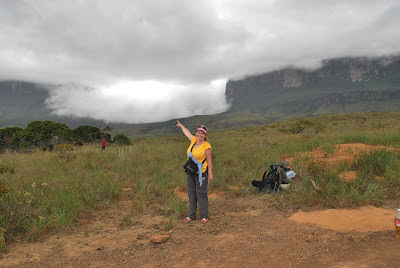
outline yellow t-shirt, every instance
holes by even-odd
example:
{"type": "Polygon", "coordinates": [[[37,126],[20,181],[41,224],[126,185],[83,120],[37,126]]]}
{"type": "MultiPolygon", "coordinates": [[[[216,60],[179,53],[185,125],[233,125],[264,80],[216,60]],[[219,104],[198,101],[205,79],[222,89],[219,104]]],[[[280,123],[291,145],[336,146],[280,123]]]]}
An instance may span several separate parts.
{"type": "MultiPolygon", "coordinates": [[[[203,144],[196,148],[197,147],[193,147],[192,153],[194,158],[201,163],[206,157],[205,151],[208,149],[211,149],[211,146],[206,140],[203,144]]],[[[188,156],[190,152],[192,147],[197,140],[197,137],[193,137],[191,141],[191,143],[188,149],[187,150],[187,154],[188,156]]],[[[203,164],[202,171],[203,174],[206,170],[208,165],[206,160],[203,164]]]]}

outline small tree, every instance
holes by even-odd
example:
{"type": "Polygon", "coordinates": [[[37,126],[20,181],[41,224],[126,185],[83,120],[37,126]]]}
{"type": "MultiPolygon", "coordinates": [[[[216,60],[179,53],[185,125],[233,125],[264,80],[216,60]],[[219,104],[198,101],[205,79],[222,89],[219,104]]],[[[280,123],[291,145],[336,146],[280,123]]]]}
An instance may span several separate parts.
{"type": "Polygon", "coordinates": [[[80,126],[74,129],[74,133],[75,133],[78,139],[81,143],[91,143],[96,142],[102,139],[102,134],[99,129],[99,128],[87,125],[83,126],[80,126]]]}
{"type": "Polygon", "coordinates": [[[32,147],[33,143],[33,135],[29,132],[24,129],[15,133],[15,135],[13,135],[10,141],[10,147],[14,149],[25,148],[27,148],[32,147]]]}
{"type": "Polygon", "coordinates": [[[22,128],[18,127],[5,127],[7,128],[0,129],[0,152],[4,151],[5,150],[10,147],[10,144],[11,140],[15,134],[19,131],[23,130],[22,128]]]}
{"type": "Polygon", "coordinates": [[[52,121],[46,120],[44,121],[33,121],[27,126],[25,130],[31,135],[33,144],[32,145],[41,147],[51,145],[49,144],[55,143],[57,144],[63,142],[73,142],[75,139],[75,135],[73,131],[66,125],[61,123],[56,123],[52,121]]]}
{"type": "Polygon", "coordinates": [[[123,134],[116,134],[113,139],[113,142],[118,144],[121,145],[127,145],[131,144],[131,142],[129,138],[123,134]]]}
{"type": "Polygon", "coordinates": [[[19,128],[10,128],[0,131],[0,150],[6,146],[14,149],[29,148],[36,146],[43,148],[51,145],[52,146],[63,142],[66,143],[73,143],[76,139],[75,133],[66,125],[61,123],[55,123],[46,119],[45,121],[31,121],[25,129],[19,128]]]}
{"type": "Polygon", "coordinates": [[[296,134],[307,134],[313,136],[325,130],[326,126],[325,124],[320,122],[316,122],[306,119],[301,119],[297,121],[295,125],[290,128],[290,132],[296,134]]]}

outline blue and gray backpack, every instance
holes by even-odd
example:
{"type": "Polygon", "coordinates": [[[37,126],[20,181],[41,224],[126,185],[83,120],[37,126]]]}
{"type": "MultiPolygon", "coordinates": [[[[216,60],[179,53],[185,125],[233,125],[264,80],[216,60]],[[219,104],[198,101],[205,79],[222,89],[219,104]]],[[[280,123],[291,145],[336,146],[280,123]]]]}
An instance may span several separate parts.
{"type": "Polygon", "coordinates": [[[281,184],[290,183],[289,179],[287,177],[285,173],[291,171],[290,163],[286,161],[280,161],[282,162],[275,163],[269,166],[264,173],[261,181],[253,180],[251,184],[259,189],[259,192],[264,193],[278,193],[282,189],[281,184]]]}

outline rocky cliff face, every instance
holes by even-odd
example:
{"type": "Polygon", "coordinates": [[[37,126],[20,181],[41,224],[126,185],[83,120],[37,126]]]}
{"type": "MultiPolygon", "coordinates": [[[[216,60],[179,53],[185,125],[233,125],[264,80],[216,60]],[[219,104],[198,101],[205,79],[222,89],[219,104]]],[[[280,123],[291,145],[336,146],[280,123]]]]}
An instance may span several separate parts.
{"type": "MultiPolygon", "coordinates": [[[[251,76],[237,81],[229,80],[226,86],[226,98],[232,105],[231,110],[251,110],[256,113],[263,113],[274,112],[285,113],[285,109],[289,109],[293,113],[306,114],[316,112],[322,108],[326,111],[330,111],[330,105],[336,110],[340,107],[347,111],[345,106],[361,103],[361,107],[366,107],[370,103],[379,103],[384,106],[386,102],[400,101],[400,56],[393,57],[372,59],[366,58],[348,58],[332,59],[323,61],[322,67],[314,71],[309,71],[293,68],[288,68],[255,76],[251,76]]],[[[395,105],[388,105],[392,110],[395,105]]],[[[376,105],[370,106],[376,109],[376,105]]],[[[354,112],[365,112],[356,110],[354,112]]]]}
{"type": "Polygon", "coordinates": [[[37,84],[18,81],[0,81],[0,96],[5,96],[26,95],[35,95],[39,94],[43,95],[47,95],[47,91],[44,88],[37,84]]]}
{"type": "Polygon", "coordinates": [[[69,127],[74,128],[81,125],[104,126],[104,122],[87,118],[81,118],[59,117],[52,115],[45,105],[45,100],[48,96],[48,92],[43,85],[18,81],[0,81],[0,128],[11,126],[15,126],[24,127],[32,121],[37,120],[50,120],[67,124],[69,127]]]}

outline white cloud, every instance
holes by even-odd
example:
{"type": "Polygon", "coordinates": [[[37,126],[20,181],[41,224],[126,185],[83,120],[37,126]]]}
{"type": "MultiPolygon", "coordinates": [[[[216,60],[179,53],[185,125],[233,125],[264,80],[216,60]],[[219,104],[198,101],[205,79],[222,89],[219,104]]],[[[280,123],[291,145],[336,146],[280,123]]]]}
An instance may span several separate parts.
{"type": "Polygon", "coordinates": [[[49,102],[56,113],[90,117],[112,121],[137,122],[151,122],[192,115],[196,113],[213,113],[223,111],[227,106],[224,100],[224,88],[212,89],[212,82],[221,78],[238,78],[245,75],[266,72],[289,65],[294,65],[313,68],[319,65],[322,59],[345,56],[381,56],[399,52],[400,34],[400,3],[395,0],[374,1],[370,0],[325,0],[267,0],[205,0],[196,2],[181,0],[158,1],[154,0],[82,1],[43,0],[29,1],[2,1],[0,12],[0,80],[12,79],[63,85],[55,89],[49,102]],[[200,101],[187,103],[189,95],[206,101],[206,106],[200,101]],[[162,98],[147,98],[145,92],[165,96],[162,98]],[[160,109],[161,113],[151,113],[149,107],[160,109]],[[104,112],[95,105],[88,105],[88,101],[103,106],[104,112]],[[82,88],[94,88],[90,92],[82,88]]]}
{"type": "Polygon", "coordinates": [[[94,89],[72,84],[60,86],[50,91],[51,95],[46,102],[50,109],[54,110],[53,113],[60,116],[88,117],[109,122],[138,123],[146,123],[164,121],[174,118],[188,117],[194,114],[215,114],[225,111],[228,107],[224,97],[225,79],[212,81],[208,84],[181,85],[176,83],[161,83],[157,81],[149,81],[133,82],[125,81],[109,87],[94,89]]]}

